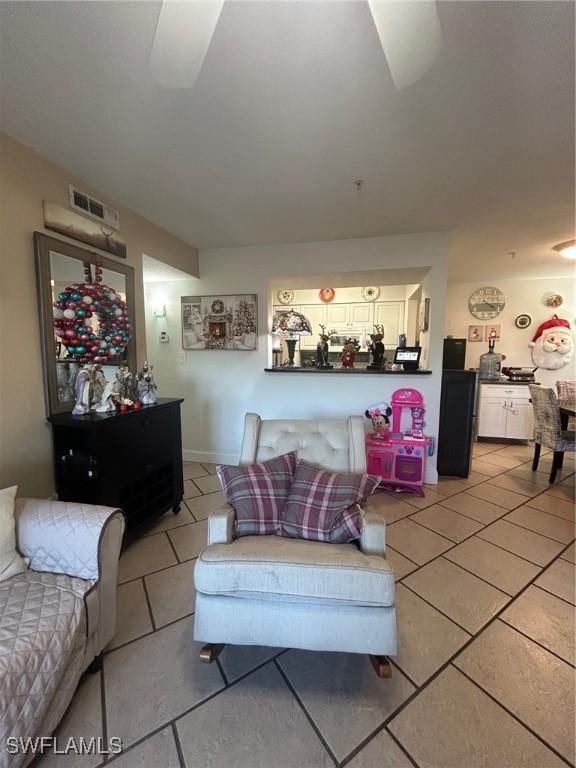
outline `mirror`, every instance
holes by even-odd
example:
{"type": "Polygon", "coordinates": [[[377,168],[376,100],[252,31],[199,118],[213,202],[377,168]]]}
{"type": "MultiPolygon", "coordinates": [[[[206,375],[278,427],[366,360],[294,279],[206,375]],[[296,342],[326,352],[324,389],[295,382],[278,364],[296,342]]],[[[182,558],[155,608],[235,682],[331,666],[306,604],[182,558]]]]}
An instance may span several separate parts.
{"type": "Polygon", "coordinates": [[[132,267],[115,262],[98,254],[36,232],[34,238],[40,312],[46,407],[48,416],[71,411],[74,405],[76,377],[85,364],[99,364],[106,379],[113,379],[118,366],[125,365],[134,370],[136,364],[133,307],[134,309],[134,277],[132,267]]]}

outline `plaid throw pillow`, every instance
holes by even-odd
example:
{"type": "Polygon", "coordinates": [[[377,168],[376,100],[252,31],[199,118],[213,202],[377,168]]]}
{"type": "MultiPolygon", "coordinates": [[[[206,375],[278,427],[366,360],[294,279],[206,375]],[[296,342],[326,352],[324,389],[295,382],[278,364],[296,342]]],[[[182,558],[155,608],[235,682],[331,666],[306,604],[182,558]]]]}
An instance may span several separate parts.
{"type": "Polygon", "coordinates": [[[377,476],[364,474],[335,474],[300,461],[297,466],[289,496],[282,513],[282,531],[285,536],[336,543],[343,543],[360,538],[362,522],[360,505],[374,492],[381,478],[377,476]]]}
{"type": "Polygon", "coordinates": [[[296,466],[296,453],[290,453],[262,463],[245,466],[217,466],[217,472],[228,503],[234,508],[236,515],[236,536],[281,534],[280,515],[289,493],[296,466]]]}

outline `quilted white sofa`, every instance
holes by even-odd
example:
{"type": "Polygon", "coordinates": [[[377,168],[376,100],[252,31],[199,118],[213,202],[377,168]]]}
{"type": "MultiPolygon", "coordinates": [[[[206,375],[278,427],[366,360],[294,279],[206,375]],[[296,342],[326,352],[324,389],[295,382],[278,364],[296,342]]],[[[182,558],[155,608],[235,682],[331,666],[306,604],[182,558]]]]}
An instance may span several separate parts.
{"type": "Polygon", "coordinates": [[[34,755],[9,754],[7,737],[50,736],[69,705],[82,673],[92,665],[91,672],[99,667],[100,655],[115,633],[117,572],[125,519],[120,511],[106,507],[32,499],[19,499],[16,503],[17,542],[20,553],[31,561],[29,569],[0,583],[0,768],[19,768],[29,763],[34,755]]]}
{"type": "MultiPolygon", "coordinates": [[[[234,539],[234,510],[227,504],[210,516],[208,524],[208,547],[200,554],[195,567],[196,608],[194,638],[207,644],[201,655],[202,660],[212,661],[224,644],[259,645],[369,654],[380,677],[389,677],[390,667],[387,656],[396,654],[396,625],[394,573],[385,556],[385,524],[381,516],[370,508],[370,499],[364,511],[363,529],[359,543],[332,544],[270,536],[246,536],[234,539]]],[[[246,417],[240,465],[264,461],[295,450],[298,457],[333,471],[358,473],[366,471],[363,418],[355,415],[343,420],[261,420],[258,415],[247,413],[246,417]]]]}

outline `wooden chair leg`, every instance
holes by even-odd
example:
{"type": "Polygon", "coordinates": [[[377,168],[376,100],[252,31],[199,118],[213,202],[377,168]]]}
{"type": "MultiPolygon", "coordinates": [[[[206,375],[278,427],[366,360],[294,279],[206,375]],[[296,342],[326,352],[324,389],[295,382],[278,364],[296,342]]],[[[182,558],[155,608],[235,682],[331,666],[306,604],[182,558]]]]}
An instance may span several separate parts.
{"type": "Polygon", "coordinates": [[[534,448],[534,454],[532,466],[532,471],[536,471],[538,466],[540,455],[541,450],[541,446],[539,443],[535,443],[534,448]]]}
{"type": "Polygon", "coordinates": [[[392,677],[392,669],[391,664],[389,658],[385,656],[375,655],[370,655],[370,660],[374,669],[379,677],[385,679],[392,677]]]}
{"type": "Polygon", "coordinates": [[[225,646],[224,644],[207,644],[201,647],[200,654],[200,661],[207,663],[211,663],[215,661],[225,646]]]}
{"type": "Polygon", "coordinates": [[[554,451],[553,456],[551,472],[549,478],[549,482],[550,484],[554,483],[558,470],[561,469],[563,461],[563,451],[554,451]]]}

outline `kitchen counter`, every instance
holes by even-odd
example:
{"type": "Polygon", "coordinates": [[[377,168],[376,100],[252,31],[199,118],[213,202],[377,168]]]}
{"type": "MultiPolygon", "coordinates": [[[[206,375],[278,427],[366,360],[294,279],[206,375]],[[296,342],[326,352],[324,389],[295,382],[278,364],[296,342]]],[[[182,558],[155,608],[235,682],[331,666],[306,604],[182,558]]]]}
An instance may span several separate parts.
{"type": "Polygon", "coordinates": [[[503,385],[508,385],[506,386],[515,385],[526,386],[531,383],[535,384],[538,382],[518,381],[511,381],[507,379],[499,380],[482,379],[478,379],[478,384],[503,385]]]}
{"type": "Polygon", "coordinates": [[[351,375],[386,375],[403,376],[426,375],[431,375],[433,371],[425,369],[421,369],[413,371],[378,370],[363,368],[344,368],[320,369],[312,367],[282,366],[283,367],[265,368],[263,371],[273,373],[290,373],[317,374],[324,375],[328,374],[351,375]]]}

